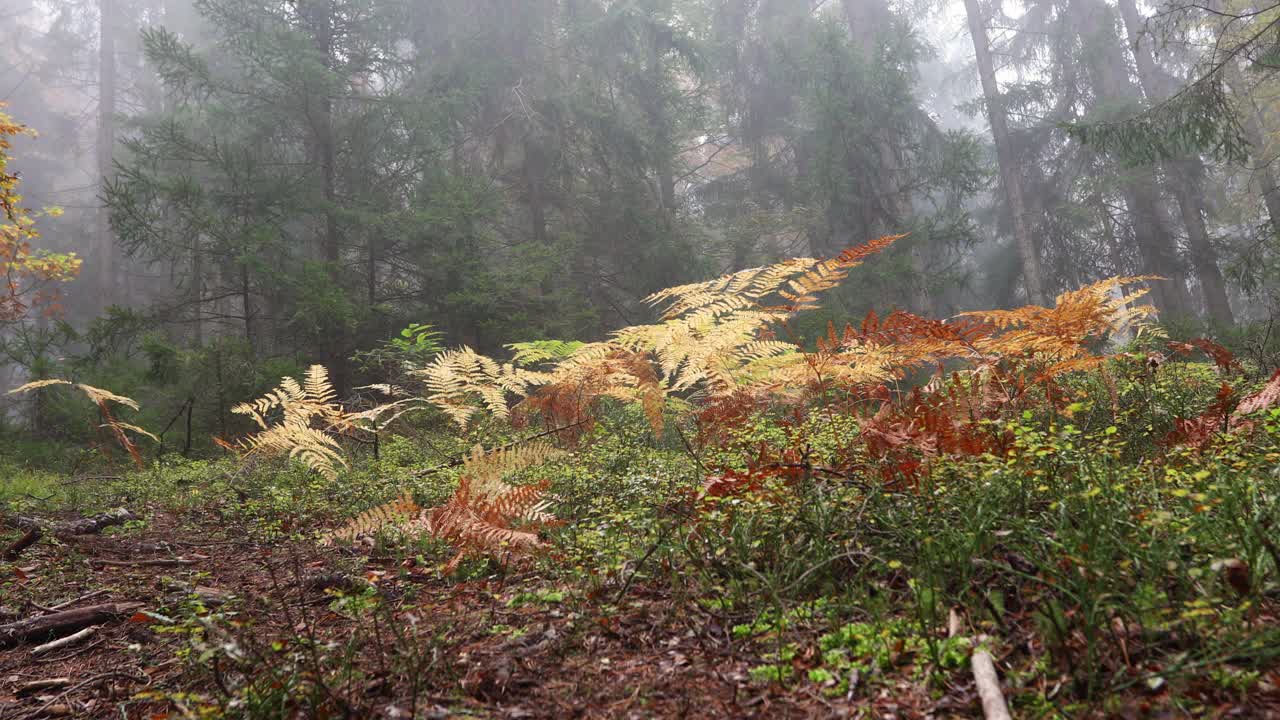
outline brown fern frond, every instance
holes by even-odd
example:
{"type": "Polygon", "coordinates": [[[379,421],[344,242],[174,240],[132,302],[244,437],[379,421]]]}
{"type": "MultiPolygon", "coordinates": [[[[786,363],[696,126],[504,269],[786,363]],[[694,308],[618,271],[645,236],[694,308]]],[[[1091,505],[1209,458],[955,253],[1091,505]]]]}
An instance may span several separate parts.
{"type": "Polygon", "coordinates": [[[962,313],[961,317],[974,318],[992,325],[999,332],[975,342],[975,347],[987,354],[1025,357],[1039,354],[1062,359],[1082,354],[1086,343],[1149,317],[1155,311],[1150,306],[1136,305],[1135,300],[1148,292],[1147,288],[1128,288],[1133,285],[1156,279],[1150,276],[1114,277],[1059,295],[1054,308],[1031,306],[1010,310],[993,310],[962,313]],[[1127,296],[1120,292],[1128,287],[1127,296]]]}
{"type": "Polygon", "coordinates": [[[1228,371],[1241,369],[1240,365],[1230,350],[1213,340],[1201,337],[1191,339],[1185,342],[1171,341],[1166,344],[1171,351],[1184,355],[1189,354],[1198,349],[1211,359],[1220,370],[1228,371]]]}
{"type": "Polygon", "coordinates": [[[548,483],[544,481],[535,485],[525,485],[512,488],[486,503],[481,515],[499,518],[504,522],[515,520],[539,524],[551,524],[557,520],[547,511],[551,504],[545,496],[548,483]]]}
{"type": "Polygon", "coordinates": [[[1273,408],[1280,404],[1280,370],[1277,370],[1260,390],[1245,397],[1236,407],[1231,419],[1231,425],[1235,427],[1245,423],[1248,415],[1273,408]]]}

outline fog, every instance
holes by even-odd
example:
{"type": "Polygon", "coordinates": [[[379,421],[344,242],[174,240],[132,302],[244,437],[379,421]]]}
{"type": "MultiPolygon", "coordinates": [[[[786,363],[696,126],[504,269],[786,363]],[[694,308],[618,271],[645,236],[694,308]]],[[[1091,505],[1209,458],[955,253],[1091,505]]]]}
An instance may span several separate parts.
{"type": "Polygon", "coordinates": [[[1160,320],[1178,328],[1245,328],[1273,317],[1277,284],[1274,69],[1264,31],[1276,21],[1268,7],[1237,15],[1193,5],[1138,5],[1132,0],[1044,0],[996,5],[976,0],[896,3],[883,0],[486,0],[10,0],[0,12],[0,94],[10,115],[41,134],[17,139],[11,152],[26,206],[64,210],[39,219],[39,248],[79,254],[84,268],[46,305],[4,324],[2,371],[24,378],[43,358],[86,353],[105,362],[234,342],[248,359],[312,358],[334,366],[340,382],[360,368],[351,359],[413,322],[431,324],[449,341],[498,352],[505,343],[543,338],[592,338],[653,315],[641,299],[657,289],[795,256],[827,256],[883,234],[910,234],[828,302],[825,314],[842,320],[893,307],[943,318],[964,309],[1050,303],[1062,291],[1114,275],[1149,275],[1160,320]]]}

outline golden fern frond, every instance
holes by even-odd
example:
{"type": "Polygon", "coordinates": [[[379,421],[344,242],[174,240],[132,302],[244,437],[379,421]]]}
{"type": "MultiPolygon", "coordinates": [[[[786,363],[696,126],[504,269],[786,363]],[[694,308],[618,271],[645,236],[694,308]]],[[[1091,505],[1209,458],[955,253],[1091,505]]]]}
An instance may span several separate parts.
{"type": "Polygon", "coordinates": [[[465,426],[479,409],[486,409],[497,418],[506,419],[510,413],[506,395],[525,396],[530,386],[544,382],[548,375],[518,368],[511,364],[503,365],[464,346],[440,353],[427,367],[412,372],[423,378],[428,390],[428,401],[439,408],[460,425],[465,426]]]}
{"type": "Polygon", "coordinates": [[[385,427],[403,415],[415,409],[423,408],[423,401],[418,398],[404,398],[389,403],[385,403],[366,410],[355,413],[347,413],[342,418],[341,425],[359,427],[376,430],[385,427]]]}
{"type": "Polygon", "coordinates": [[[116,420],[103,425],[103,427],[109,426],[134,433],[148,438],[158,443],[160,440],[157,436],[141,427],[136,425],[116,420]]]}
{"type": "Polygon", "coordinates": [[[155,435],[136,425],[120,421],[111,412],[110,403],[122,405],[139,411],[139,404],[130,398],[116,394],[111,391],[81,383],[75,383],[60,379],[45,379],[30,382],[12,390],[8,394],[24,393],[44,388],[61,385],[68,385],[76,388],[98,407],[104,422],[98,427],[109,429],[118,443],[130,456],[138,467],[143,467],[143,459],[137,446],[128,435],[130,432],[150,438],[154,441],[160,442],[155,435]]]}
{"type": "Polygon", "coordinates": [[[339,445],[326,431],[340,431],[350,429],[355,422],[337,401],[327,370],[322,365],[312,365],[307,370],[302,383],[291,377],[283,377],[277,387],[260,398],[233,406],[231,412],[249,416],[260,428],[259,432],[242,440],[240,446],[247,454],[284,455],[331,479],[335,478],[339,467],[347,466],[339,445]],[[277,409],[283,415],[279,422],[271,423],[268,416],[277,409]],[[312,427],[317,422],[321,428],[312,427]]]}
{"type": "Polygon", "coordinates": [[[315,364],[308,368],[305,375],[305,396],[313,402],[323,405],[330,405],[336,403],[336,392],[330,382],[328,371],[323,365],[315,364]]]}
{"type": "Polygon", "coordinates": [[[463,474],[471,480],[472,484],[471,490],[479,500],[492,497],[506,491],[509,487],[502,481],[505,477],[529,468],[544,464],[550,460],[565,456],[565,452],[544,441],[526,443],[487,452],[480,445],[476,445],[464,459],[463,474]]]}
{"type": "Polygon", "coordinates": [[[59,379],[46,379],[29,382],[11,390],[6,394],[15,394],[24,393],[43,388],[58,385],[74,385],[70,381],[59,379]]]}
{"type": "Polygon", "coordinates": [[[341,454],[337,441],[322,431],[303,424],[290,422],[274,425],[265,430],[244,439],[241,444],[247,455],[285,455],[301,462],[310,469],[320,473],[329,479],[336,478],[338,466],[346,467],[346,463],[341,454]]]}
{"type": "Polygon", "coordinates": [[[408,490],[398,497],[392,501],[365,511],[341,527],[321,535],[321,544],[330,545],[340,541],[351,542],[361,535],[369,535],[390,527],[409,527],[422,511],[408,490]]]}
{"type": "Polygon", "coordinates": [[[123,405],[135,410],[139,409],[138,403],[133,399],[116,394],[111,391],[81,383],[74,383],[70,381],[59,379],[46,379],[29,382],[12,390],[6,394],[13,394],[24,393],[39,389],[60,385],[66,385],[73,386],[80,391],[93,403],[102,406],[109,402],[123,405]]]}
{"type": "MultiPolygon", "coordinates": [[[[579,421],[596,398],[611,397],[639,401],[655,432],[661,432],[663,410],[669,394],[689,392],[717,397],[733,395],[746,385],[770,382],[765,376],[774,358],[792,354],[803,356],[796,345],[772,339],[772,327],[795,312],[813,307],[819,295],[846,279],[849,270],[902,236],[887,236],[847,250],[832,259],[794,258],[766,266],[746,269],[712,280],[666,288],[645,298],[649,304],[664,307],[660,323],[627,327],[613,332],[609,340],[570,348],[555,346],[554,353],[538,342],[512,345],[521,363],[555,361],[549,371],[535,372],[502,365],[465,347],[441,353],[426,367],[414,372],[427,384],[428,400],[463,427],[482,409],[499,419],[510,418],[509,397],[526,398],[520,405],[522,414],[534,409],[545,418],[579,421]],[[774,296],[773,305],[764,302],[774,296]]],[[[847,367],[845,375],[860,373],[847,367]]],[[[791,367],[787,361],[777,367],[791,367]]]]}

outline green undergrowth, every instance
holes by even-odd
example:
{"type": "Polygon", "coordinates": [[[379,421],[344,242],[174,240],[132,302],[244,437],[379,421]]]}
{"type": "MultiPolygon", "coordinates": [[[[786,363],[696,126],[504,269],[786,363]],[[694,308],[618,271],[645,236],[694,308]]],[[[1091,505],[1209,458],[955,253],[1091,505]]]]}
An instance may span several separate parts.
{"type": "MultiPolygon", "coordinates": [[[[1219,381],[1206,366],[1171,364],[1148,380],[1119,378],[1114,398],[1098,377],[1084,377],[1072,389],[1078,400],[1053,413],[1031,410],[989,425],[1009,441],[1003,453],[937,460],[910,484],[887,484],[881,472],[840,454],[859,428],[852,417],[779,422],[761,414],[712,447],[699,444],[696,425],[673,426],[658,439],[640,413],[623,409],[606,413],[563,457],[515,480],[549,479],[560,524],[547,531],[548,548],[531,561],[541,580],[573,592],[603,613],[617,611],[636,587],[656,588],[687,608],[690,621],[719,626],[724,642],[757,658],[750,681],[787,687],[810,685],[830,697],[873,696],[877,688],[908,680],[938,696],[980,643],[999,657],[1013,707],[1032,718],[1089,708],[1106,713],[1125,692],[1149,695],[1188,713],[1205,702],[1248,695],[1280,664],[1280,531],[1280,410],[1256,416],[1253,431],[1224,435],[1201,450],[1164,441],[1176,418],[1197,414],[1212,397],[1219,381]],[[842,461],[850,472],[797,478],[773,477],[747,491],[712,499],[699,491],[713,469],[739,467],[763,447],[804,447],[813,465],[842,461]]],[[[91,511],[121,504],[150,512],[217,513],[257,538],[305,540],[407,490],[425,507],[443,502],[455,488],[458,469],[438,466],[479,440],[490,448],[514,437],[489,430],[466,437],[392,438],[381,443],[378,458],[358,453],[333,481],[284,463],[239,464],[232,460],[185,460],[171,455],[143,469],[67,484],[66,477],[5,461],[0,499],[8,508],[91,511]]],[[[379,551],[440,567],[452,553],[445,545],[381,537],[379,551]]],[[[458,581],[504,574],[511,569],[491,560],[467,562],[455,577],[458,581]]],[[[532,589],[512,596],[511,605],[555,606],[565,592],[532,589]]]]}

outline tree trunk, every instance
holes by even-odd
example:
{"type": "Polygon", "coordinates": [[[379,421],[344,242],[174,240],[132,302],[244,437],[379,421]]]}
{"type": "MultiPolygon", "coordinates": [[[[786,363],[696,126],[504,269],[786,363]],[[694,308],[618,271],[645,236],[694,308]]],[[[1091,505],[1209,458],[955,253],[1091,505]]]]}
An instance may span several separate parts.
{"type": "Polygon", "coordinates": [[[1027,226],[1021,176],[1009,134],[1006,115],[996,76],[985,25],[985,19],[976,0],[965,0],[965,4],[988,116],[995,144],[1001,181],[1011,217],[1012,231],[1022,269],[1023,279],[1030,303],[1042,306],[1048,304],[1040,260],[1027,226]]]}
{"type": "MultiPolygon", "coordinates": [[[[901,172],[902,162],[894,148],[902,148],[909,145],[896,128],[880,127],[875,130],[875,141],[884,191],[878,198],[883,227],[879,230],[870,230],[871,234],[882,232],[894,233],[906,231],[913,210],[909,190],[901,172]]],[[[893,16],[883,0],[843,0],[842,5],[855,47],[859,50],[862,62],[869,73],[877,61],[877,38],[888,30],[893,16]]],[[[913,310],[926,315],[933,314],[933,303],[928,284],[929,274],[926,249],[913,241],[909,251],[912,270],[916,281],[911,293],[913,310]]],[[[861,242],[872,238],[868,237],[854,239],[861,242]]]]}
{"type": "Polygon", "coordinates": [[[197,233],[192,240],[190,276],[188,289],[191,312],[191,336],[194,347],[202,347],[204,342],[202,303],[202,287],[204,279],[204,273],[203,254],[201,248],[201,235],[197,233]]]}
{"type": "MultiPolygon", "coordinates": [[[[113,22],[117,13],[114,0],[100,0],[99,39],[99,92],[96,157],[98,178],[102,188],[101,194],[105,196],[105,184],[112,173],[112,156],[115,139],[114,115],[116,100],[116,73],[115,42],[113,22]]],[[[113,303],[116,297],[115,248],[110,226],[108,208],[101,204],[96,211],[95,224],[95,262],[97,266],[98,298],[104,306],[113,303]]]]}
{"type": "MultiPolygon", "coordinates": [[[[1176,317],[1194,314],[1184,272],[1180,266],[1175,239],[1168,230],[1161,206],[1155,170],[1150,165],[1121,170],[1121,193],[1129,212],[1134,239],[1143,262],[1142,273],[1161,276],[1167,280],[1152,283],[1152,299],[1157,309],[1163,314],[1176,317]]],[[[1081,40],[1098,103],[1104,107],[1117,107],[1140,99],[1140,91],[1131,82],[1123,49],[1116,33],[1110,7],[1100,0],[1074,0],[1069,7],[1077,14],[1076,23],[1082,30],[1081,40]]]]}
{"type": "MultiPolygon", "coordinates": [[[[1274,158],[1255,158],[1252,163],[1252,180],[1256,185],[1266,207],[1273,236],[1280,239],[1280,184],[1273,166],[1274,158]]],[[[1258,110],[1251,100],[1247,100],[1243,112],[1243,125],[1248,142],[1255,148],[1260,150],[1266,147],[1265,136],[1258,110]]]]}
{"type": "MultiPolygon", "coordinates": [[[[1199,157],[1187,157],[1165,164],[1166,179],[1174,195],[1188,238],[1191,254],[1191,264],[1199,282],[1205,307],[1211,319],[1217,324],[1231,326],[1234,322],[1225,284],[1206,224],[1207,213],[1203,199],[1204,166],[1199,157]]],[[[1119,6],[1138,73],[1139,82],[1149,103],[1159,102],[1176,91],[1176,83],[1159,69],[1149,49],[1141,42],[1144,31],[1144,25],[1137,9],[1135,0],[1119,0],[1119,6]]]]}
{"type": "MultiPolygon", "coordinates": [[[[329,280],[336,288],[342,286],[341,249],[341,234],[337,218],[336,161],[337,150],[333,122],[333,100],[326,87],[316,91],[313,137],[315,160],[318,166],[324,210],[324,228],[320,243],[320,256],[325,265],[329,280]]],[[[322,57],[327,72],[334,70],[334,31],[335,11],[333,0],[308,0],[306,17],[315,47],[322,57]]],[[[350,382],[346,359],[349,340],[345,322],[341,322],[335,327],[330,341],[325,343],[323,355],[334,388],[339,398],[345,396],[350,382]]]]}

